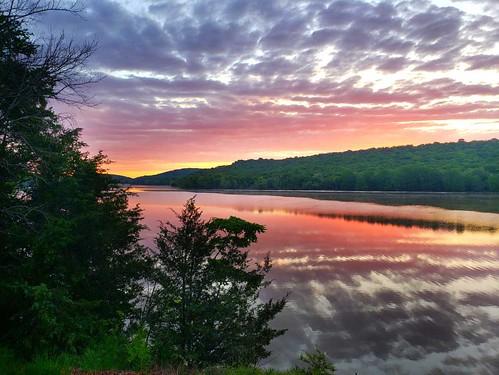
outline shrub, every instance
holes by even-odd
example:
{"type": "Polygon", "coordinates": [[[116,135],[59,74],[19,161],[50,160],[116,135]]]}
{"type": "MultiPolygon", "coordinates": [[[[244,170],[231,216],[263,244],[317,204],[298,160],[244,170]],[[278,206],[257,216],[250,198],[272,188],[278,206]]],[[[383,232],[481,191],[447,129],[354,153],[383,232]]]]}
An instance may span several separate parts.
{"type": "Polygon", "coordinates": [[[330,361],[325,353],[316,348],[313,352],[306,352],[300,355],[300,360],[306,363],[308,367],[305,370],[307,374],[314,375],[327,375],[334,374],[335,370],[334,364],[330,361]]]}
{"type": "Polygon", "coordinates": [[[123,370],[128,368],[128,362],[127,343],[124,337],[116,335],[110,335],[90,346],[84,351],[78,364],[82,370],[123,370]]]}
{"type": "Polygon", "coordinates": [[[150,350],[147,344],[147,337],[146,333],[144,329],[140,328],[132,337],[130,341],[127,346],[127,357],[128,363],[131,368],[135,370],[146,370],[151,366],[152,362],[152,358],[150,350]]]}

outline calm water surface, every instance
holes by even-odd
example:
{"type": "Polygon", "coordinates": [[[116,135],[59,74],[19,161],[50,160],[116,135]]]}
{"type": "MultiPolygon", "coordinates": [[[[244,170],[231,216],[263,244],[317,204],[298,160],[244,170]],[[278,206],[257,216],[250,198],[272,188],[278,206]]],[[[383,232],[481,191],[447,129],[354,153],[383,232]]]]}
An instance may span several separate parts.
{"type": "MultiPolygon", "coordinates": [[[[251,254],[257,259],[270,251],[275,264],[271,275],[275,281],[264,297],[279,296],[291,291],[289,304],[275,322],[276,327],[289,329],[285,335],[274,340],[271,346],[272,354],[262,365],[283,368],[294,365],[300,352],[317,346],[328,353],[337,365],[339,374],[499,374],[499,213],[498,209],[469,211],[423,205],[424,199],[395,206],[373,203],[280,196],[197,193],[197,203],[204,211],[206,218],[236,216],[266,225],[267,231],[251,249],[251,254]]],[[[132,199],[132,204],[139,203],[144,210],[145,222],[151,230],[144,232],[144,241],[150,246],[160,220],[174,219],[170,208],[180,211],[182,204],[194,193],[136,188],[138,195],[132,199]]],[[[428,205],[439,198],[428,196],[428,205]]]]}

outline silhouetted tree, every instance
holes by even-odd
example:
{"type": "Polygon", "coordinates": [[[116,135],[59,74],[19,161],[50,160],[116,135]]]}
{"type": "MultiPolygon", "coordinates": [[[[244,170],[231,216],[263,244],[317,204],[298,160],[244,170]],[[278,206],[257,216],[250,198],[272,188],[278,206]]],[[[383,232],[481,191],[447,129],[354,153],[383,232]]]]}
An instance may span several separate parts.
{"type": "Polygon", "coordinates": [[[142,288],[141,280],[148,263],[144,248],[138,243],[141,213],[138,208],[128,209],[128,193],[119,188],[103,173],[106,160],[102,154],[91,156],[84,152],[79,130],[66,127],[48,104],[50,100],[84,103],[85,98],[79,89],[92,80],[81,68],[93,49],[92,43],[78,47],[60,37],[54,37],[45,45],[37,45],[25,25],[35,14],[58,9],[62,2],[44,1],[1,0],[0,5],[0,278],[0,343],[27,357],[38,352],[54,352],[60,350],[77,350],[100,335],[112,330],[121,329],[126,319],[134,316],[134,302],[142,288]]]}
{"type": "Polygon", "coordinates": [[[265,231],[263,226],[236,218],[203,220],[193,198],[188,200],[182,212],[177,215],[178,225],[168,222],[162,225],[156,241],[158,249],[155,279],[158,286],[151,299],[152,307],[149,316],[150,335],[155,352],[161,361],[167,363],[182,363],[192,366],[202,366],[210,364],[255,364],[258,359],[266,357],[269,353],[265,348],[273,338],[285,332],[269,327],[270,321],[282,310],[286,302],[285,298],[275,301],[260,302],[260,291],[271,283],[264,278],[272,267],[268,255],[262,263],[252,266],[246,248],[257,239],[257,234],[265,231]]]}

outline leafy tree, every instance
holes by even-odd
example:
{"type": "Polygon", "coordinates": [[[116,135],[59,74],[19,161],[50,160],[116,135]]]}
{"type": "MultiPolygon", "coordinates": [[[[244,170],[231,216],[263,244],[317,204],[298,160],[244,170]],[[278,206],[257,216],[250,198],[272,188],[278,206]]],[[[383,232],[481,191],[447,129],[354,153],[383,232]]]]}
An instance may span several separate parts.
{"type": "Polygon", "coordinates": [[[300,360],[304,362],[308,366],[303,372],[306,374],[315,375],[331,375],[335,373],[335,368],[334,364],[330,361],[325,353],[321,351],[316,347],[314,351],[302,353],[300,356],[300,360]]]}
{"type": "Polygon", "coordinates": [[[141,280],[149,262],[144,248],[138,243],[141,213],[138,208],[128,209],[128,193],[114,185],[109,177],[104,174],[105,158],[102,154],[91,156],[84,152],[79,129],[67,128],[49,105],[50,100],[62,100],[68,103],[84,102],[84,96],[78,91],[82,85],[91,81],[81,68],[94,49],[91,44],[77,47],[61,38],[53,38],[44,46],[36,44],[25,26],[27,21],[38,13],[58,9],[58,3],[53,1],[0,1],[0,132],[0,342],[26,356],[37,353],[79,349],[99,335],[122,327],[125,319],[134,317],[134,302],[141,290],[141,280]]]}
{"type": "Polygon", "coordinates": [[[263,226],[232,217],[226,219],[214,218],[204,222],[201,218],[202,212],[196,207],[194,198],[188,200],[182,212],[177,215],[178,225],[168,222],[162,225],[156,241],[158,249],[155,277],[158,287],[150,300],[153,306],[149,315],[150,336],[156,353],[160,360],[167,363],[182,363],[189,366],[252,364],[270,354],[265,348],[273,338],[285,332],[271,328],[268,323],[285,307],[286,298],[261,302],[259,298],[261,290],[271,283],[264,278],[271,269],[270,257],[266,257],[263,262],[252,267],[246,248],[257,239],[257,234],[265,231],[263,226]]]}

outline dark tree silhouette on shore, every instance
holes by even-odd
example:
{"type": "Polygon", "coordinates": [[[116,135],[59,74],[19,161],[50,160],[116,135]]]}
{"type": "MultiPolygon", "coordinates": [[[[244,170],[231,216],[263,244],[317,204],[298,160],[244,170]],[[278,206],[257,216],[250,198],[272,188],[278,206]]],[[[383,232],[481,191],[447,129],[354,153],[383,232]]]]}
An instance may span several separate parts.
{"type": "Polygon", "coordinates": [[[285,307],[286,298],[264,302],[260,301],[260,292],[271,283],[265,278],[271,268],[271,262],[268,256],[261,263],[253,264],[245,248],[257,240],[257,234],[264,232],[265,227],[234,217],[225,219],[213,218],[207,221],[202,220],[201,213],[193,198],[186,203],[182,212],[177,215],[178,225],[168,222],[162,225],[156,241],[158,249],[155,279],[158,287],[151,297],[152,307],[149,314],[150,335],[154,350],[162,363],[181,363],[190,366],[201,367],[212,364],[253,364],[270,354],[265,348],[273,338],[283,334],[286,330],[272,329],[268,323],[285,307]]]}
{"type": "MultiPolygon", "coordinates": [[[[79,46],[61,36],[52,36],[45,45],[37,44],[25,25],[39,13],[62,10],[63,2],[43,1],[1,0],[0,5],[0,291],[0,343],[26,357],[42,352],[77,351],[100,336],[122,329],[124,321],[133,317],[136,308],[134,302],[142,288],[140,281],[148,264],[144,248],[138,243],[141,214],[138,208],[128,209],[128,193],[118,187],[103,173],[107,160],[103,154],[92,156],[84,152],[79,130],[67,126],[48,104],[53,99],[72,104],[85,104],[84,86],[95,79],[82,68],[95,47],[92,43],[79,46]]],[[[72,13],[76,9],[71,7],[64,10],[72,13]]]]}

